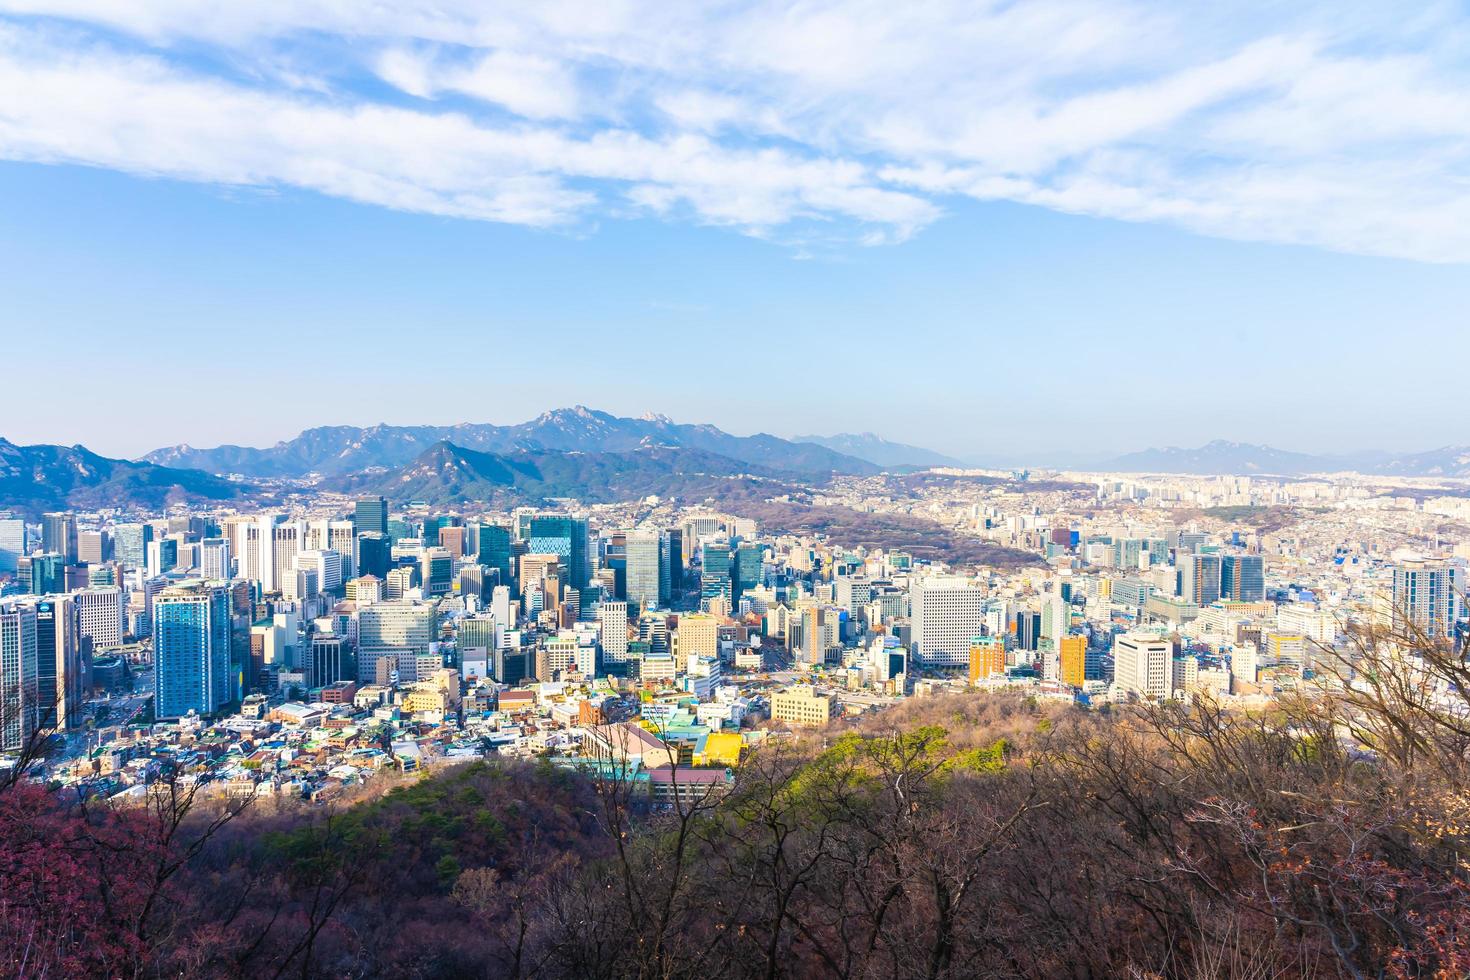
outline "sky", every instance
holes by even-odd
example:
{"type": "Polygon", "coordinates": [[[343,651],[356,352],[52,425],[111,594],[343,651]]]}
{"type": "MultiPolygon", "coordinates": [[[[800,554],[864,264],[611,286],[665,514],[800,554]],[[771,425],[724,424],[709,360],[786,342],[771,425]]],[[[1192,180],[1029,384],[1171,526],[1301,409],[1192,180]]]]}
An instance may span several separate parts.
{"type": "Polygon", "coordinates": [[[0,351],[8,363],[0,438],[73,444],[130,457],[167,444],[270,444],[316,424],[515,422],[574,403],[632,416],[652,411],[745,434],[868,431],[968,458],[1125,450],[1226,438],[1317,452],[1470,444],[1457,368],[1470,356],[1470,20],[1458,4],[1306,3],[955,2],[547,3],[125,0],[0,0],[0,351]]]}

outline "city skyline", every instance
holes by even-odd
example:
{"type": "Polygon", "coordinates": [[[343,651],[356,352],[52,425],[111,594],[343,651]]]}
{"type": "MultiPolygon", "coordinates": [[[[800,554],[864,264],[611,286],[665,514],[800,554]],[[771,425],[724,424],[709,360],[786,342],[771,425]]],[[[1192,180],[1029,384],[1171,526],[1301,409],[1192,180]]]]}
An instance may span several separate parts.
{"type": "Polygon", "coordinates": [[[328,5],[215,13],[183,1],[161,12],[87,4],[10,3],[1,15],[0,168],[0,267],[9,305],[0,330],[10,346],[63,337],[77,377],[150,380],[115,392],[91,383],[54,398],[46,372],[26,369],[10,380],[17,400],[47,408],[6,419],[0,435],[18,443],[78,443],[124,457],[173,443],[268,445],[315,424],[510,422],[573,403],[781,435],[869,431],[964,458],[1196,445],[1220,438],[1313,452],[1412,451],[1470,442],[1452,386],[1422,384],[1426,351],[1447,365],[1470,355],[1458,314],[1470,300],[1470,222],[1463,221],[1463,18],[1445,7],[1387,13],[1366,6],[1247,7],[1225,14],[1110,2],[868,10],[854,5],[730,7],[710,16],[609,5],[594,18],[542,12],[491,17],[471,9],[387,7],[350,26],[328,5]],[[341,388],[418,394],[400,369],[410,355],[439,383],[408,411],[343,404],[341,388]],[[268,364],[295,381],[291,399],[261,398],[268,364]],[[448,369],[454,363],[496,371],[493,393],[448,369]],[[548,343],[565,345],[551,385],[534,360],[548,343]],[[1411,432],[1384,404],[1412,396],[1420,419],[1411,432]],[[665,355],[721,373],[721,387],[694,370],[656,370],[665,355]]]}

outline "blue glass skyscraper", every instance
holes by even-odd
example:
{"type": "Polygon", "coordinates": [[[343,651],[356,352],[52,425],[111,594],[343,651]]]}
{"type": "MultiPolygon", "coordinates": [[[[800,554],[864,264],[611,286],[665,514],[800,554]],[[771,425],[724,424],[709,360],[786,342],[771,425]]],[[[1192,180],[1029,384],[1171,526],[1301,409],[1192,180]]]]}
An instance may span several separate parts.
{"type": "Polygon", "coordinates": [[[233,700],[233,687],[230,682],[231,630],[229,592],[227,587],[197,582],[163,590],[154,600],[154,656],[156,717],[177,719],[192,710],[201,715],[211,715],[233,700]]]}

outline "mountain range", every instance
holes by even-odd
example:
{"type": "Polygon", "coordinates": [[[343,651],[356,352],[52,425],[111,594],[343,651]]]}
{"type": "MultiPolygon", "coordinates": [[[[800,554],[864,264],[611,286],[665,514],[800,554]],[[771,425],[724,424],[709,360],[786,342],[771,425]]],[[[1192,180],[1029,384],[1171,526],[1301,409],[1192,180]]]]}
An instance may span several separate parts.
{"type": "Polygon", "coordinates": [[[1156,448],[1126,454],[1088,468],[1103,472],[1140,472],[1212,475],[1280,475],[1289,476],[1350,471],[1370,475],[1417,477],[1470,477],[1470,446],[1450,446],[1419,453],[1401,454],[1373,451],[1336,455],[1320,455],[1282,450],[1263,445],[1216,440],[1201,447],[1190,449],[1175,447],[1156,448]]]}
{"type": "Polygon", "coordinates": [[[208,473],[100,456],[79,445],[70,447],[53,445],[18,446],[0,437],[0,506],[33,517],[50,510],[138,506],[159,509],[171,502],[235,501],[246,497],[252,488],[208,473]]]}
{"type": "Polygon", "coordinates": [[[962,467],[969,465],[962,461],[925,448],[887,440],[870,432],[860,433],[842,433],[831,436],[803,435],[792,437],[796,442],[815,444],[887,469],[896,468],[962,467]]]}
{"type": "Polygon", "coordinates": [[[185,445],[161,448],[142,457],[148,463],[260,478],[332,477],[404,466],[441,441],[479,453],[622,452],[654,447],[696,450],[753,465],[807,477],[836,473],[870,475],[881,471],[879,464],[812,443],[786,440],[767,434],[737,437],[710,425],[679,424],[659,414],[629,419],[581,406],[547,412],[530,421],[510,426],[470,423],[447,426],[337,426],[310,428],[294,438],[264,449],[229,445],[203,449],[185,445]]]}
{"type": "Polygon", "coordinates": [[[542,502],[572,496],[586,503],[606,503],[638,499],[650,495],[702,499],[756,486],[777,494],[790,474],[696,449],[651,446],[611,452],[520,451],[503,454],[479,452],[441,440],[399,470],[334,478],[323,485],[351,494],[380,494],[390,499],[422,501],[432,505],[473,502],[507,505],[542,502]]]}

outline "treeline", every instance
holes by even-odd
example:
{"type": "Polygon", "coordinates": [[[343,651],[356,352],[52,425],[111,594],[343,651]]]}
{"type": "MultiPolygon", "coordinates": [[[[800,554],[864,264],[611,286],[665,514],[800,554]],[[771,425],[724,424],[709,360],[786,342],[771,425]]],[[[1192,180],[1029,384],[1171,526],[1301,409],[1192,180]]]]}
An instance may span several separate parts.
{"type": "Polygon", "coordinates": [[[1466,669],[1449,649],[1416,657],[1413,670],[1369,635],[1358,658],[1376,678],[1333,697],[1281,704],[1265,714],[1230,713],[1208,704],[1088,711],[1007,695],[923,698],[809,739],[775,744],[751,756],[723,798],[692,790],[662,810],[614,771],[581,774],[543,764],[477,762],[377,790],[347,806],[211,805],[166,779],[143,808],[84,806],[22,782],[0,791],[0,942],[7,975],[57,977],[897,977],[1460,977],[1470,974],[1470,788],[1466,765],[1470,733],[1437,684],[1403,682],[1466,669]]]}

